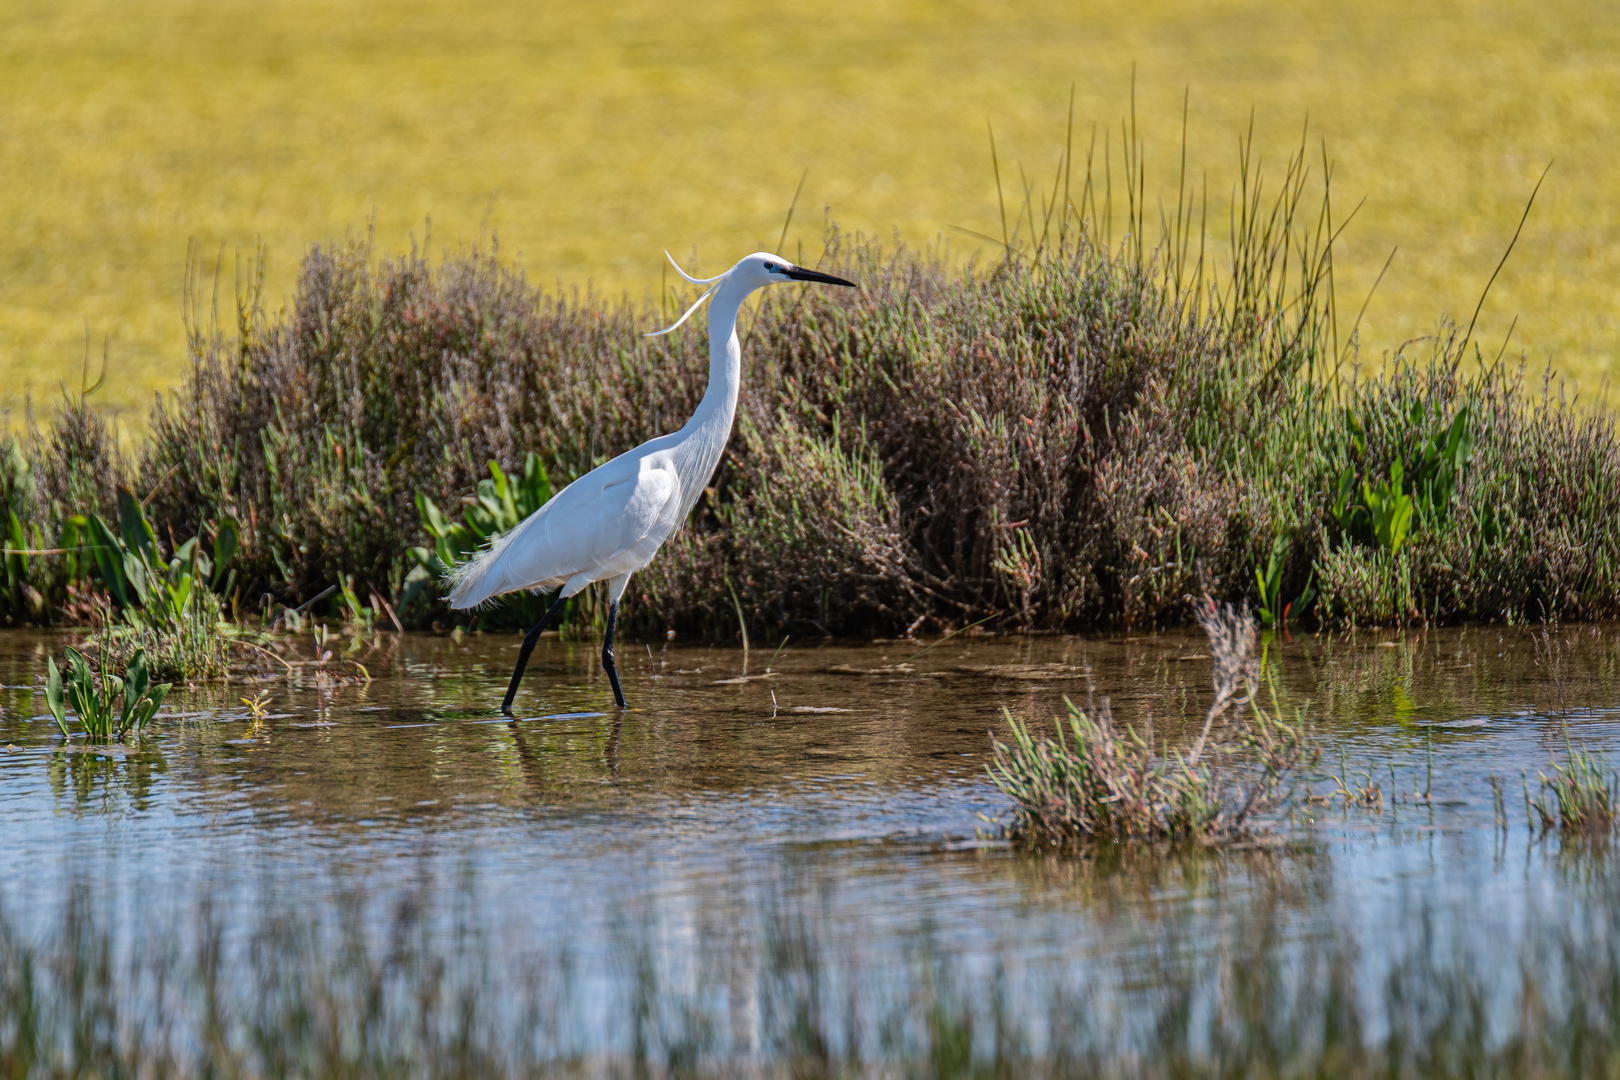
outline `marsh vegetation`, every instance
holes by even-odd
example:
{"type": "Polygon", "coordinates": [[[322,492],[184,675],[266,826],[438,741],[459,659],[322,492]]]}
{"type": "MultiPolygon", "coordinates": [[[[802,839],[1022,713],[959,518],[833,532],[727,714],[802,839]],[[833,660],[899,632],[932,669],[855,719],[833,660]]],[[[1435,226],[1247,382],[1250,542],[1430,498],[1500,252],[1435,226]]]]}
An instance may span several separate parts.
{"type": "MultiPolygon", "coordinates": [[[[1054,175],[1008,202],[1000,255],[961,270],[936,251],[895,250],[832,230],[820,264],[863,283],[851,297],[791,293],[765,298],[746,331],[744,393],[730,450],[690,522],[635,581],[625,615],[631,629],[732,638],[740,615],[754,636],[940,633],[981,621],[1002,632],[1189,623],[1197,596],[1254,605],[1265,624],[1357,625],[1600,619],[1620,612],[1620,435],[1611,414],[1582,407],[1476,340],[1473,322],[1393,356],[1380,373],[1358,377],[1359,320],[1340,310],[1331,287],[1341,221],[1321,162],[1302,144],[1284,167],[1263,173],[1245,141],[1229,249],[1206,250],[1208,206],[1185,184],[1172,195],[1155,244],[1128,127],[1124,221],[1112,214],[1119,181],[1070,137],[1054,175]]],[[[223,321],[202,276],[191,282],[190,379],[152,412],[150,437],[127,459],[100,415],[75,396],[54,427],[10,440],[0,502],[10,536],[2,601],[11,621],[70,620],[87,578],[126,611],[170,608],[174,626],[273,601],[291,609],[331,586],[402,626],[450,625],[434,580],[452,561],[606,458],[682,424],[702,392],[708,365],[699,335],[644,340],[659,311],[540,292],[488,248],[444,259],[378,257],[362,243],[311,249],[290,312],[274,314],[251,276],[223,321]],[[138,557],[154,597],[124,595],[121,553],[138,557]],[[228,539],[207,576],[189,567],[228,539]]],[[[480,615],[482,628],[518,627],[534,614],[520,602],[480,615]]],[[[217,669],[213,656],[176,656],[186,674],[217,669]]],[[[141,640],[156,664],[163,643],[141,640]]],[[[586,596],[577,617],[599,618],[586,596]]]]}

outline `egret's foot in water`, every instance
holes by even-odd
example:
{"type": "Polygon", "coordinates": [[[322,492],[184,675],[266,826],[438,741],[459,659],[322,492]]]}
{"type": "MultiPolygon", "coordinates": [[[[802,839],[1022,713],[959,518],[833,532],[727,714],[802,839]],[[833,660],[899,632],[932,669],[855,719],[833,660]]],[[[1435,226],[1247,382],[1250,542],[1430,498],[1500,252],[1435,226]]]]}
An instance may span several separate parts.
{"type": "Polygon", "coordinates": [[[508,717],[513,717],[512,705],[527,663],[538,640],[555,615],[561,610],[564,601],[559,592],[558,597],[545,613],[540,620],[526,635],[521,646],[519,657],[506,694],[501,707],[501,712],[508,717]]]}
{"type": "Polygon", "coordinates": [[[613,601],[610,606],[602,655],[602,664],[612,687],[617,707],[622,710],[628,707],[623,694],[619,678],[616,670],[613,644],[619,605],[619,601],[613,601]]]}

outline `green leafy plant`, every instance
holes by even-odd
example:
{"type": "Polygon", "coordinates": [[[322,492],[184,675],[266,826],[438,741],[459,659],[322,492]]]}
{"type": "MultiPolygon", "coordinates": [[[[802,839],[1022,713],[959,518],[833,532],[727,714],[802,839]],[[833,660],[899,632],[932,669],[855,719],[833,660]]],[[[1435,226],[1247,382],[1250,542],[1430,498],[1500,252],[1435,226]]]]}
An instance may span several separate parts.
{"type": "MultiPolygon", "coordinates": [[[[433,541],[432,547],[411,547],[410,556],[417,563],[405,580],[402,602],[407,604],[423,594],[431,584],[442,581],[456,565],[472,556],[493,538],[517,526],[552,498],[550,479],[537,453],[527,452],[521,477],[509,478],[494,460],[489,461],[490,478],[479,481],[475,497],[464,499],[466,506],[462,522],[451,521],[426,494],[417,493],[416,504],[423,527],[433,541]]],[[[513,598],[506,607],[507,613],[523,623],[532,622],[539,615],[538,599],[526,595],[513,598]]],[[[586,599],[583,595],[571,603],[563,618],[567,620],[575,605],[586,599]]]]}
{"type": "Polygon", "coordinates": [[[64,737],[71,737],[66,712],[71,706],[85,735],[92,741],[123,740],[126,734],[141,731],[161,706],[171,684],[151,684],[144,650],[137,648],[127,661],[125,677],[121,678],[106,671],[94,672],[81,652],[69,646],[66,650],[67,673],[65,681],[53,658],[48,658],[47,703],[64,737]]]}
{"type": "Polygon", "coordinates": [[[153,526],[132,493],[120,487],[117,494],[118,526],[116,531],[95,513],[74,518],[69,522],[84,537],[100,578],[120,611],[121,618],[99,629],[99,640],[117,668],[128,664],[136,652],[144,652],[155,670],[184,678],[216,674],[225,669],[227,642],[221,631],[224,610],[219,596],[234,587],[235,575],[229,565],[239,549],[239,527],[228,517],[217,523],[211,545],[205,547],[203,536],[195,536],[176,547],[168,559],[162,558],[153,526]]]}
{"type": "Polygon", "coordinates": [[[353,575],[345,575],[339,586],[339,598],[342,605],[345,631],[350,633],[356,648],[362,639],[369,639],[375,631],[378,615],[375,598],[369,606],[361,602],[355,588],[353,575]]]}
{"type": "MultiPolygon", "coordinates": [[[[1389,476],[1375,483],[1370,477],[1357,482],[1357,469],[1352,465],[1341,472],[1329,513],[1345,533],[1394,554],[1419,528],[1435,531],[1447,523],[1461,475],[1472,457],[1474,441],[1469,424],[1469,411],[1466,404],[1448,421],[1420,440],[1415,463],[1409,475],[1400,457],[1391,462],[1389,476]]],[[[1344,409],[1345,426],[1354,457],[1364,458],[1367,445],[1365,427],[1352,409],[1344,409]]],[[[1424,402],[1414,401],[1403,419],[1410,430],[1420,427],[1425,421],[1424,402]]]]}
{"type": "Polygon", "coordinates": [[[261,690],[252,697],[240,697],[241,702],[248,708],[250,721],[255,725],[262,723],[268,716],[268,708],[270,700],[270,690],[261,690]]]}
{"type": "Polygon", "coordinates": [[[455,566],[475,553],[493,537],[514,527],[547,502],[552,493],[549,479],[539,456],[530,451],[526,457],[522,478],[510,481],[495,461],[488,462],[492,478],[479,481],[476,497],[467,500],[463,523],[452,521],[424,494],[417,494],[416,503],[423,526],[434,541],[432,548],[417,547],[410,550],[419,567],[434,580],[440,580],[455,566]]]}
{"type": "Polygon", "coordinates": [[[1299,617],[1310,605],[1314,598],[1314,573],[1307,581],[1305,588],[1293,601],[1285,602],[1282,595],[1283,575],[1292,545],[1286,535],[1279,535],[1275,538],[1265,569],[1256,568],[1256,582],[1259,592],[1259,604],[1256,612],[1261,626],[1270,628],[1299,617]]]}
{"type": "Polygon", "coordinates": [[[2,540],[6,550],[0,558],[0,607],[7,612],[36,618],[43,613],[45,606],[44,598],[31,582],[29,573],[30,547],[21,522],[14,511],[8,511],[2,540]]]}
{"type": "Polygon", "coordinates": [[[40,520],[18,512],[18,506],[27,507],[34,497],[35,482],[33,467],[14,436],[0,450],[0,550],[0,620],[42,622],[51,620],[68,587],[81,579],[80,530],[74,519],[65,520],[55,532],[56,542],[49,541],[52,533],[40,520]]]}
{"type": "Polygon", "coordinates": [[[1006,828],[1010,835],[1035,843],[1064,844],[1080,840],[1186,839],[1202,835],[1213,826],[1221,809],[1218,789],[1208,767],[1190,766],[1179,753],[1156,753],[1153,745],[1133,728],[1116,728],[1106,702],[1088,714],[1066,699],[1067,718],[1056,723],[1056,738],[1038,738],[1006,709],[1004,715],[1012,736],[1011,744],[993,741],[995,761],[986,767],[989,777],[1013,803],[1013,818],[1006,828]]]}
{"type": "Polygon", "coordinates": [[[194,592],[200,585],[216,592],[228,592],[235,576],[228,567],[239,546],[239,528],[233,519],[221,519],[215,530],[211,555],[202,547],[201,537],[194,537],[178,546],[167,561],[160,558],[155,531],[142,506],[127,489],[118,489],[119,530],[115,531],[94,513],[70,521],[87,538],[98,572],[108,590],[122,610],[140,612],[147,620],[166,627],[182,617],[194,592]]]}
{"type": "Polygon", "coordinates": [[[1396,552],[1410,534],[1414,507],[1413,500],[1403,489],[1403,471],[1401,462],[1397,460],[1392,465],[1389,479],[1375,486],[1369,483],[1363,483],[1363,505],[1374,537],[1379,546],[1392,553],[1396,552]]]}

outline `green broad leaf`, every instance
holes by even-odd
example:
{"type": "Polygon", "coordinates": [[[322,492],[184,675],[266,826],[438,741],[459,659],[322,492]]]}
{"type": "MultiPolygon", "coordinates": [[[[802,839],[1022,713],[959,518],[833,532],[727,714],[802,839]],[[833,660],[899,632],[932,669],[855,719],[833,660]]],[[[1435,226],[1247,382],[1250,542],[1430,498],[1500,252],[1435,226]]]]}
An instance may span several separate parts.
{"type": "Polygon", "coordinates": [[[518,499],[518,510],[520,518],[525,519],[550,500],[552,494],[549,478],[539,456],[530,450],[526,456],[522,481],[518,499]]]}
{"type": "Polygon", "coordinates": [[[214,579],[214,571],[213,561],[206,551],[199,548],[190,561],[187,571],[196,582],[204,584],[214,579]]]}
{"type": "MultiPolygon", "coordinates": [[[[479,505],[489,514],[498,518],[501,508],[501,493],[494,480],[480,480],[476,489],[476,498],[479,505]]],[[[499,475],[498,468],[491,462],[492,469],[499,475]]]]}
{"type": "Polygon", "coordinates": [[[64,650],[70,667],[70,678],[74,680],[87,683],[91,677],[89,666],[81,652],[73,646],[69,646],[64,650]]]}
{"type": "Polygon", "coordinates": [[[173,685],[169,683],[163,683],[152,686],[140,706],[134,724],[135,730],[143,730],[146,725],[160,709],[167,693],[173,685]]]}
{"type": "Polygon", "coordinates": [[[1467,408],[1462,408],[1454,419],[1446,436],[1445,455],[1451,466],[1459,471],[1467,464],[1471,457],[1473,446],[1473,437],[1467,426],[1468,416],[1467,408]]]}
{"type": "Polygon", "coordinates": [[[90,550],[104,585],[122,608],[133,607],[132,593],[125,568],[125,550],[122,542],[99,516],[92,514],[86,520],[86,530],[90,543],[90,550]]]}
{"type": "Polygon", "coordinates": [[[66,674],[66,697],[80,717],[80,724],[86,734],[96,738],[104,737],[106,733],[106,711],[102,699],[97,693],[92,673],[83,655],[76,648],[68,647],[65,651],[68,666],[66,674]]]}
{"type": "Polygon", "coordinates": [[[117,492],[120,531],[126,547],[138,555],[149,567],[156,564],[156,539],[154,530],[136,497],[127,489],[120,487],[117,492]]]}
{"type": "Polygon", "coordinates": [[[46,692],[47,704],[58,726],[65,738],[70,736],[66,721],[63,684],[62,676],[56,665],[54,657],[48,657],[48,676],[46,692]]]}
{"type": "Polygon", "coordinates": [[[357,624],[361,622],[364,616],[363,608],[353,587],[353,575],[345,575],[340,581],[340,596],[349,614],[350,619],[357,624]]]}
{"type": "Polygon", "coordinates": [[[499,526],[503,531],[509,528],[519,520],[519,513],[515,497],[516,491],[496,461],[490,460],[489,466],[495,481],[495,487],[498,503],[499,526]]]}
{"type": "Polygon", "coordinates": [[[442,576],[460,561],[461,554],[453,548],[451,542],[445,538],[440,538],[435,545],[434,556],[439,566],[431,568],[437,576],[442,576]]]}
{"type": "Polygon", "coordinates": [[[1346,406],[1344,411],[1346,422],[1346,426],[1351,436],[1351,444],[1354,448],[1358,456],[1364,457],[1366,453],[1366,441],[1364,428],[1352,410],[1346,406]]]}
{"type": "Polygon", "coordinates": [[[178,583],[166,587],[172,615],[176,619],[183,618],[187,604],[194,589],[195,582],[191,574],[183,574],[178,583]]]}
{"type": "Polygon", "coordinates": [[[467,508],[465,515],[467,527],[462,531],[474,538],[474,547],[495,533],[500,532],[499,517],[480,503],[475,503],[467,508]]]}
{"type": "Polygon", "coordinates": [[[498,501],[504,499],[508,493],[508,479],[495,460],[491,459],[488,464],[493,484],[493,491],[498,501]]]}
{"type": "Polygon", "coordinates": [[[426,530],[435,538],[447,536],[455,526],[449,521],[432,500],[425,495],[418,493],[415,500],[420,517],[426,530]]]}
{"type": "Polygon", "coordinates": [[[239,525],[234,519],[227,517],[221,519],[216,527],[213,548],[213,563],[210,587],[215,591],[219,591],[221,580],[227,571],[228,565],[235,556],[239,548],[239,525]]]}
{"type": "Polygon", "coordinates": [[[126,589],[138,602],[139,606],[146,607],[150,598],[150,586],[147,565],[135,552],[126,550],[122,554],[122,574],[126,589]]]}
{"type": "Polygon", "coordinates": [[[145,694],[150,683],[149,670],[144,648],[137,648],[132,655],[126,667],[126,693],[132,693],[136,699],[145,694]]]}

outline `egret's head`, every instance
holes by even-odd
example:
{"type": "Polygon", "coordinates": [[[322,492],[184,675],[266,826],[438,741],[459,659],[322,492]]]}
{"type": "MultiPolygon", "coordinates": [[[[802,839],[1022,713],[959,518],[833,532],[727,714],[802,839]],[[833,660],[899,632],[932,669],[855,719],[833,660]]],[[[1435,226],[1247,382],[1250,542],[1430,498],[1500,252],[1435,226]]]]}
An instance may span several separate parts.
{"type": "Polygon", "coordinates": [[[654,337],[670,333],[682,325],[724,282],[727,286],[742,285],[745,294],[765,285],[793,281],[821,283],[855,287],[855,283],[842,278],[798,267],[777,255],[767,252],[759,252],[746,256],[725,273],[709,278],[697,278],[685,272],[666,251],[666,256],[679,274],[690,283],[710,287],[671,326],[643,336],[654,337]]]}
{"type": "Polygon", "coordinates": [[[757,252],[742,258],[725,277],[739,280],[753,287],[789,281],[816,282],[850,287],[854,287],[855,283],[842,278],[799,267],[777,255],[767,252],[757,252]]]}

